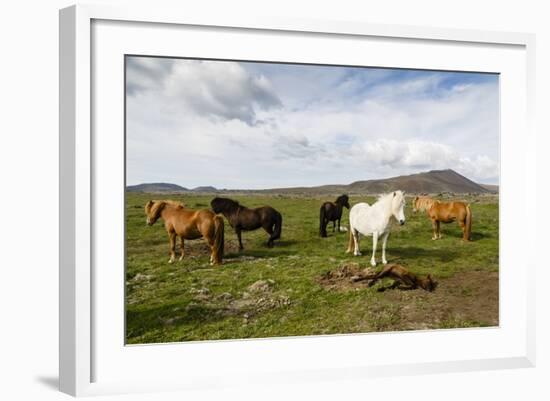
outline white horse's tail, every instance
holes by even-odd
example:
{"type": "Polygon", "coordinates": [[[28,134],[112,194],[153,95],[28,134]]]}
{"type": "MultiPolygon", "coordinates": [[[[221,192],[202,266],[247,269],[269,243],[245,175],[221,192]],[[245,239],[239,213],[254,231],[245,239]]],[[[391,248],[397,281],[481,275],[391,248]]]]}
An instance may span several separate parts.
{"type": "Polygon", "coordinates": [[[352,252],[354,247],[353,232],[353,228],[350,221],[349,233],[348,238],[348,247],[346,251],[346,253],[350,253],[352,252]]]}

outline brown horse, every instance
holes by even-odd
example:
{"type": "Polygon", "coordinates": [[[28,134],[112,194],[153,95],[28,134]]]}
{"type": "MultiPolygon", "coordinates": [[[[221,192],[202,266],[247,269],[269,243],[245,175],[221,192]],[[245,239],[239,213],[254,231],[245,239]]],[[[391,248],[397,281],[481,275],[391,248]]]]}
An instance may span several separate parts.
{"type": "Polygon", "coordinates": [[[392,278],[395,282],[389,287],[383,287],[377,290],[381,292],[387,289],[401,288],[406,290],[421,288],[430,292],[434,291],[437,285],[437,282],[433,280],[430,274],[423,278],[409,271],[408,269],[401,265],[395,264],[384,265],[382,270],[372,276],[364,277],[371,280],[367,286],[371,287],[379,280],[385,277],[392,278]]]}
{"type": "Polygon", "coordinates": [[[457,221],[463,233],[463,241],[470,241],[471,237],[472,215],[469,204],[459,201],[447,202],[443,202],[429,198],[424,196],[420,197],[416,196],[413,200],[413,212],[420,211],[426,211],[428,216],[432,221],[433,233],[432,240],[441,239],[440,223],[450,223],[454,221],[457,221]]]}
{"type": "Polygon", "coordinates": [[[342,215],[343,207],[350,208],[348,195],[343,195],[339,196],[334,202],[326,202],[321,206],[320,211],[320,237],[327,237],[327,233],[326,229],[327,225],[331,220],[333,223],[333,232],[336,231],[336,223],[337,221],[338,232],[340,232],[340,222],[342,215]]]}
{"type": "Polygon", "coordinates": [[[243,250],[241,236],[241,232],[255,230],[261,227],[270,235],[267,244],[269,247],[273,247],[274,240],[279,239],[281,235],[282,223],[282,215],[276,210],[269,206],[265,206],[253,209],[248,208],[239,204],[239,202],[226,198],[216,197],[211,202],[212,210],[216,213],[221,213],[226,217],[230,224],[235,230],[238,237],[239,245],[239,250],[243,250]]]}
{"type": "Polygon", "coordinates": [[[182,203],[169,200],[148,201],[145,206],[145,212],[147,217],[146,221],[148,225],[152,225],[157,221],[160,216],[164,221],[166,230],[169,236],[170,244],[170,256],[169,263],[175,262],[176,254],[176,237],[179,236],[181,241],[181,256],[178,260],[182,260],[185,254],[184,247],[184,239],[197,239],[203,237],[211,248],[210,264],[221,264],[224,250],[224,225],[223,218],[206,209],[198,210],[187,209],[182,203]]]}

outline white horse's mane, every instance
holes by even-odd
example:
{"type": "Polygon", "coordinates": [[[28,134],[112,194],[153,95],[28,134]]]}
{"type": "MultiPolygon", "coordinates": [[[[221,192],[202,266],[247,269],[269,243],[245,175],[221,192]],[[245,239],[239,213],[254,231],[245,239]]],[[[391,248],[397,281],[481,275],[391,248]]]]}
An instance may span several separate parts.
{"type": "Polygon", "coordinates": [[[401,194],[402,197],[403,195],[402,191],[398,190],[399,191],[395,191],[384,194],[380,194],[378,197],[377,201],[382,201],[387,200],[394,197],[394,194],[398,194],[397,193],[401,194]]]}

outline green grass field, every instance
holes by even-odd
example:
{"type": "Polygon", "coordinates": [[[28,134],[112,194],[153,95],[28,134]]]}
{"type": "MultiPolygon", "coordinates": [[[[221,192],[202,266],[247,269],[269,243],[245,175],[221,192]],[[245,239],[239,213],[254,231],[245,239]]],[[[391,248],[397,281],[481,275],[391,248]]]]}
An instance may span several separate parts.
{"type": "MultiPolygon", "coordinates": [[[[369,266],[372,238],[361,239],[362,256],[355,257],[345,253],[348,233],[332,233],[332,224],[328,228],[329,238],[319,238],[319,208],[323,200],[331,200],[335,197],[313,199],[276,196],[232,196],[246,206],[253,207],[269,204],[283,214],[282,237],[272,249],[265,246],[268,236],[263,230],[243,233],[244,252],[238,252],[235,232],[225,221],[225,258],[223,266],[209,266],[209,250],[203,240],[186,241],[186,259],[168,265],[169,253],[168,237],[161,220],[151,227],[145,225],[144,204],[150,199],[181,199],[189,208],[208,208],[212,195],[177,195],[169,196],[128,193],[126,206],[127,252],[126,277],[126,339],[129,344],[327,334],[442,328],[498,326],[498,197],[466,198],[471,204],[473,216],[472,242],[464,244],[458,224],[442,225],[443,239],[431,241],[431,224],[424,214],[413,214],[408,201],[405,212],[407,219],[405,226],[394,225],[388,244],[388,262],[401,264],[418,274],[432,274],[439,284],[435,292],[392,290],[378,293],[377,288],[389,282],[382,282],[369,289],[363,281],[355,284],[345,280],[337,285],[328,285],[320,280],[324,273],[346,266],[361,268],[369,266]]],[[[361,201],[373,202],[373,197],[351,197],[350,205],[361,201]]],[[[347,226],[348,209],[344,209],[343,226],[347,226]]],[[[376,256],[380,266],[380,250],[376,256]]]]}

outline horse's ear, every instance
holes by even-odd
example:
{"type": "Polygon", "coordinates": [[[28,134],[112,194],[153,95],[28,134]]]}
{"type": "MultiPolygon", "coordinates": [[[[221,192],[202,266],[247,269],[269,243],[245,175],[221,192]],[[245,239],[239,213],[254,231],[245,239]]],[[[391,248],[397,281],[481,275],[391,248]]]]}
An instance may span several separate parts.
{"type": "Polygon", "coordinates": [[[394,198],[396,196],[396,192],[394,192],[393,195],[394,198]]]}
{"type": "Polygon", "coordinates": [[[154,201],[150,200],[146,203],[145,208],[146,212],[149,212],[153,204],[153,202],[154,201]]]}

